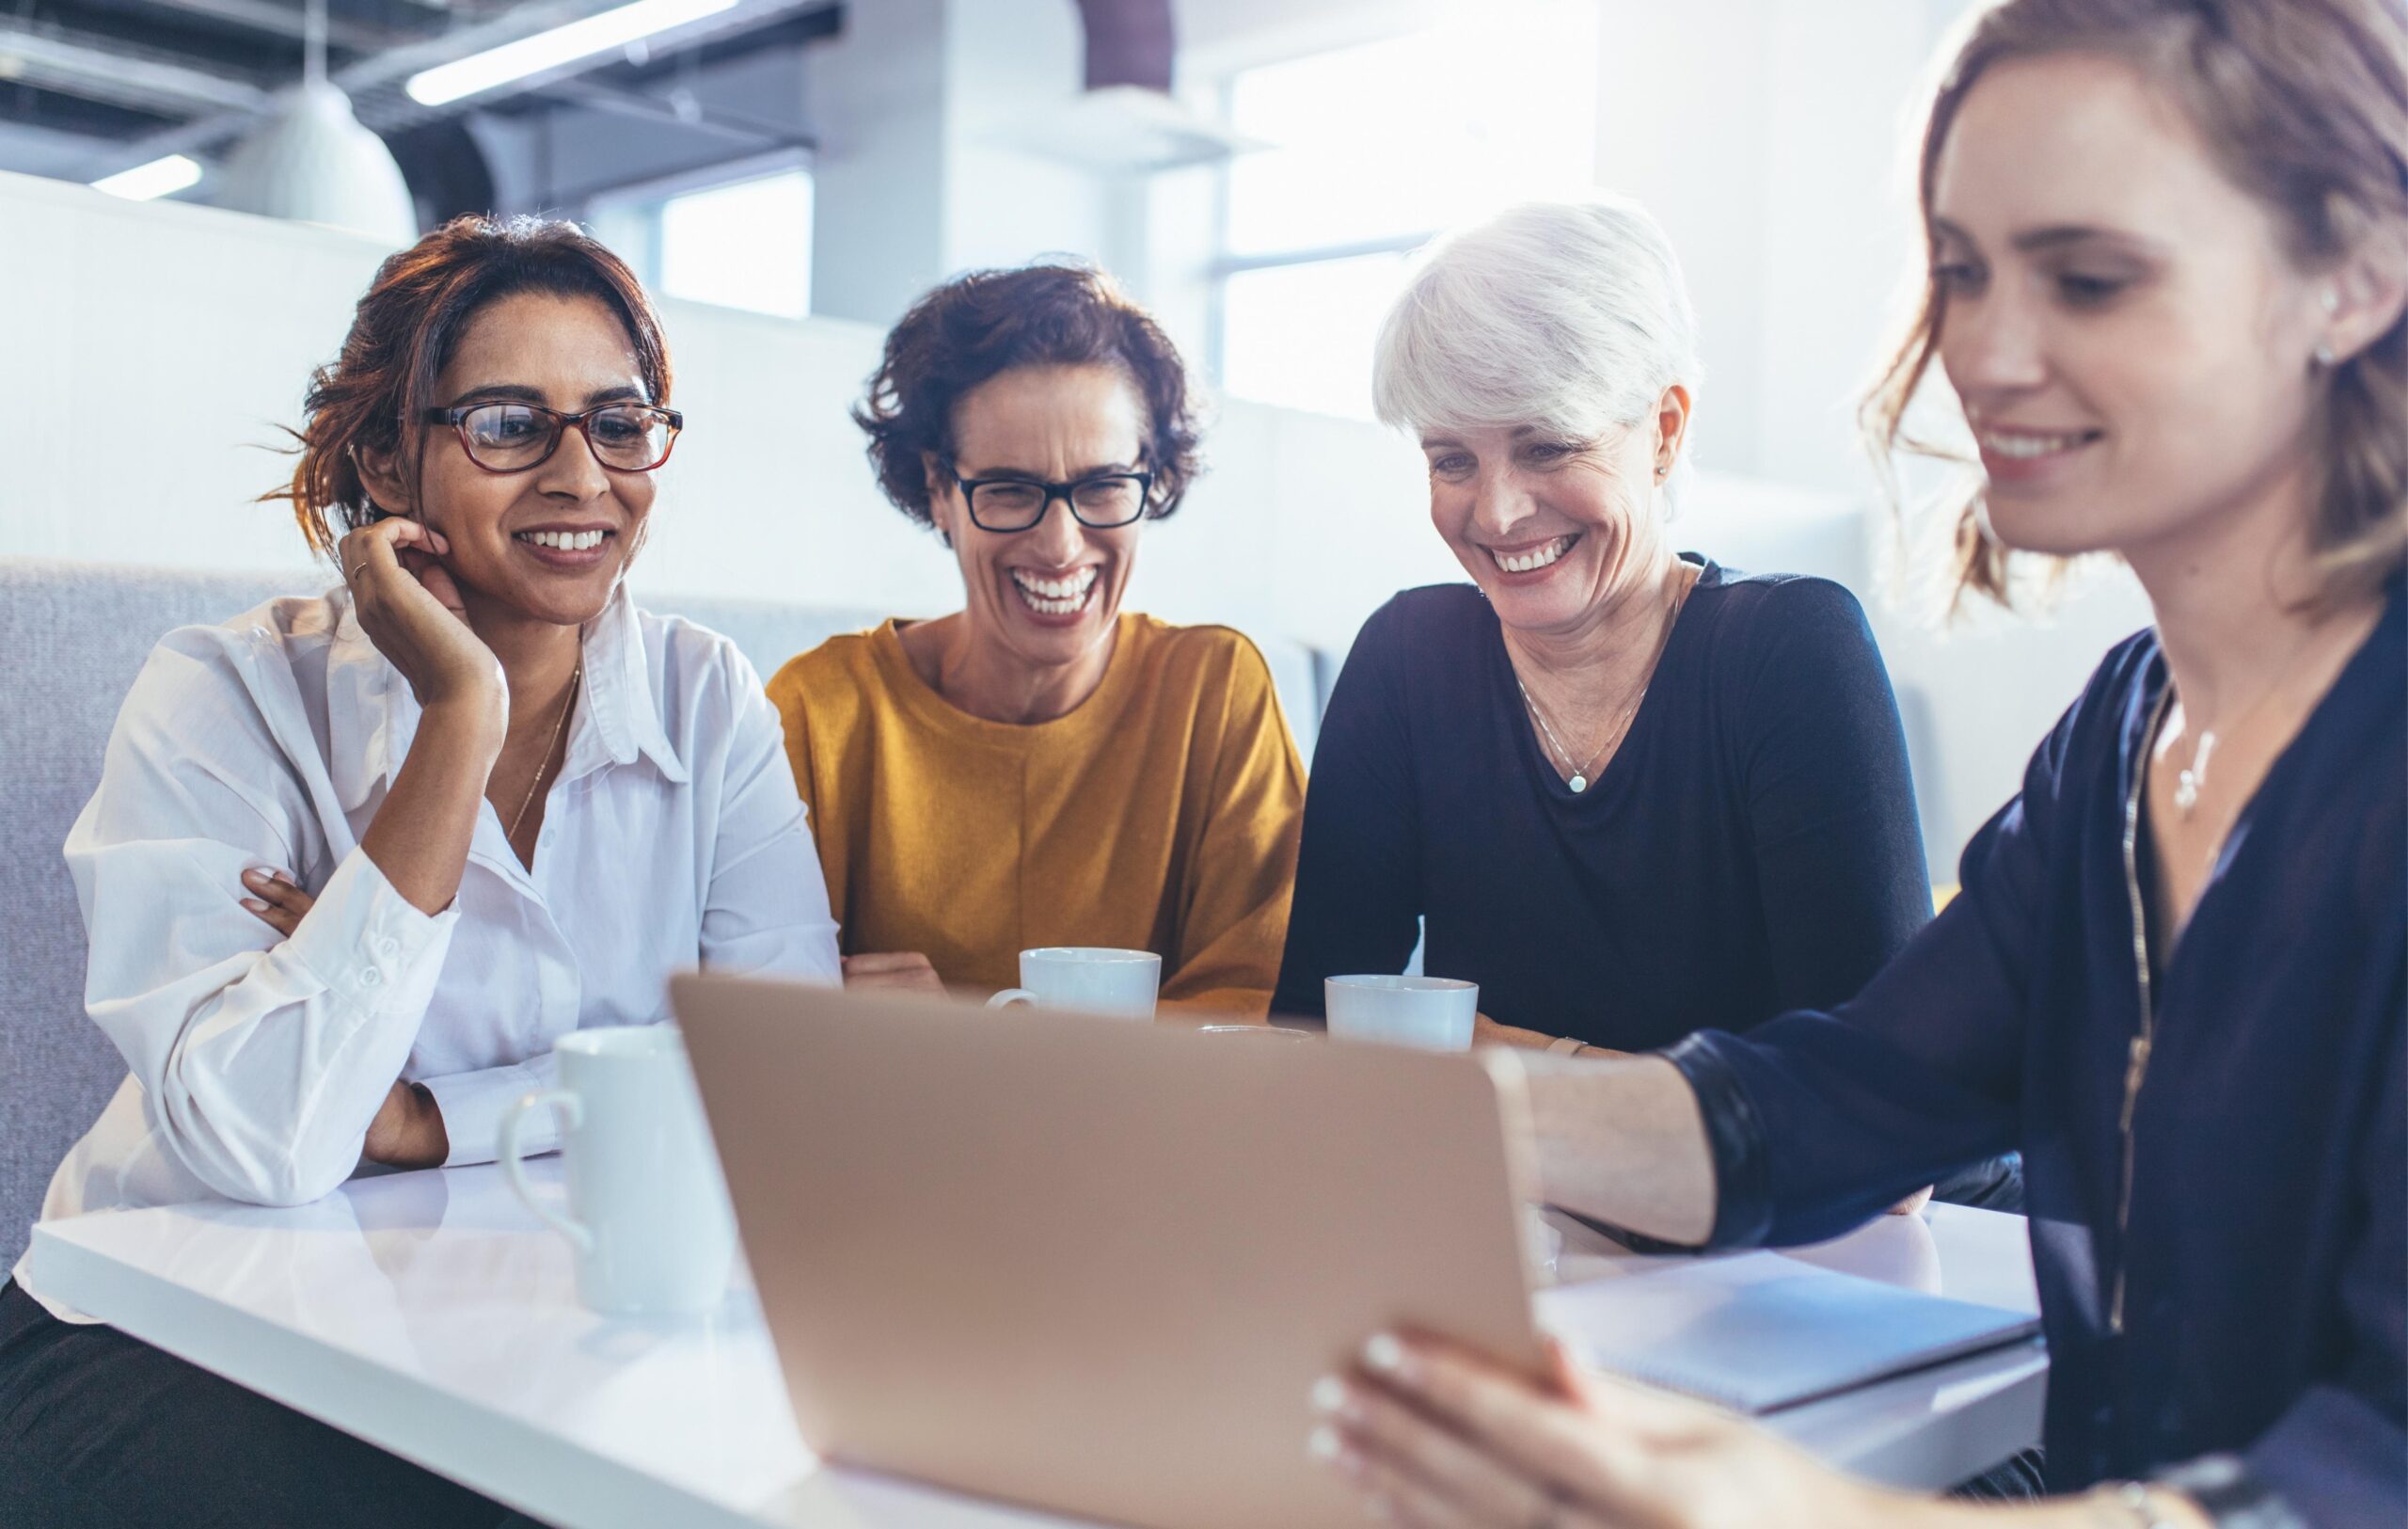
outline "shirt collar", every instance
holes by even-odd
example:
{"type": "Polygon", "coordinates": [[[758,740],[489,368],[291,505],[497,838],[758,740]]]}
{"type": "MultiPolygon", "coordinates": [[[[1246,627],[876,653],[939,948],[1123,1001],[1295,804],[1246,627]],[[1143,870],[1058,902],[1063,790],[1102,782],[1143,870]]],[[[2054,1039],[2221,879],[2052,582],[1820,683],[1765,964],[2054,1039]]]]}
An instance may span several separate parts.
{"type": "MultiPolygon", "coordinates": [[[[686,784],[689,774],[667,736],[655,697],[641,621],[624,586],[581,631],[583,680],[560,781],[646,758],[670,783],[686,784]]],[[[357,809],[397,774],[414,739],[420,709],[406,680],[374,645],[358,623],[348,590],[331,596],[340,613],[328,659],[327,684],[332,779],[345,810],[357,809]]]]}

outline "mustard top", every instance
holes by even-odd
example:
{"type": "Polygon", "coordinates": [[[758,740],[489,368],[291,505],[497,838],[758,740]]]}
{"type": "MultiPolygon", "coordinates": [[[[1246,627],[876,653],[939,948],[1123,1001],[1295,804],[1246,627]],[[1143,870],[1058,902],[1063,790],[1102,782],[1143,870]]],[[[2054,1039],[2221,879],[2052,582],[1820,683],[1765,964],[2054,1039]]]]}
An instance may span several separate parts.
{"type": "Polygon", "coordinates": [[[1108,668],[1094,693],[1064,717],[1028,725],[986,721],[956,709],[919,676],[890,620],[871,631],[839,636],[787,662],[767,687],[784,720],[789,759],[810,819],[845,952],[921,951],[947,983],[995,989],[1017,984],[1020,949],[1059,944],[1150,949],[1164,957],[1163,999],[1252,1015],[1266,1013],[1283,947],[1304,804],[1305,774],[1263,658],[1244,636],[1219,626],[1180,627],[1124,612],[1108,668]]]}

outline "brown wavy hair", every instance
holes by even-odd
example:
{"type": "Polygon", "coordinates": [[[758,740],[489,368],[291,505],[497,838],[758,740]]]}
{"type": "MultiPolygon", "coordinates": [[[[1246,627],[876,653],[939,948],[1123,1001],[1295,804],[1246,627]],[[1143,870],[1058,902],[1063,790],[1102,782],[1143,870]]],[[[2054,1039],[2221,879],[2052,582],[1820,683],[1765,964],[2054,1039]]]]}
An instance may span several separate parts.
{"type": "Polygon", "coordinates": [[[330,556],[342,534],[371,521],[378,513],[362,480],[355,453],[388,453],[415,498],[427,409],[436,405],[436,382],[474,314],[502,297],[524,292],[594,297],[614,312],[626,329],[652,404],[668,405],[673,373],[657,312],[631,270],[610,250],[572,223],[520,216],[505,220],[465,215],[385,260],[359,303],[337,360],[315,370],[304,398],[304,426],[293,434],[298,459],[288,484],[261,497],[262,502],[287,502],[312,550],[330,556]]]}
{"type": "Polygon", "coordinates": [[[924,525],[932,523],[926,461],[953,457],[953,411],[965,394],[999,374],[1023,366],[1116,364],[1133,378],[1148,407],[1150,427],[1143,465],[1154,475],[1149,519],[1174,513],[1200,469],[1200,428],[1184,363],[1159,325],[1103,272],[1085,264],[1059,263],[971,272],[932,290],[915,303],[887,336],[880,364],[852,419],[870,437],[866,450],[883,493],[905,516],[924,525]]]}
{"type": "MultiPolygon", "coordinates": [[[[1987,71],[2003,60],[2067,52],[2107,56],[2135,66],[2183,109],[2226,176],[2274,215],[2291,258],[2310,271],[2342,262],[2371,239],[2399,241],[2408,230],[2408,10],[2400,0],[2004,0],[1973,19],[1940,82],[1921,134],[1917,188],[1925,221],[1926,268],[1937,263],[1928,224],[1938,153],[1969,91],[1987,71]]],[[[2408,560],[2408,316],[2363,349],[2330,370],[2318,424],[2321,475],[2312,536],[2321,573],[2319,604],[2368,594],[2408,560]]],[[[1908,437],[1903,420],[1936,356],[1945,297],[1928,277],[1902,339],[1865,398],[1860,417],[1877,461],[1894,488],[1895,454],[1947,454],[1908,437]]],[[[1971,591],[2008,605],[2012,554],[1985,534],[1979,488],[1957,506],[1952,567],[1956,602],[1971,591]]]]}

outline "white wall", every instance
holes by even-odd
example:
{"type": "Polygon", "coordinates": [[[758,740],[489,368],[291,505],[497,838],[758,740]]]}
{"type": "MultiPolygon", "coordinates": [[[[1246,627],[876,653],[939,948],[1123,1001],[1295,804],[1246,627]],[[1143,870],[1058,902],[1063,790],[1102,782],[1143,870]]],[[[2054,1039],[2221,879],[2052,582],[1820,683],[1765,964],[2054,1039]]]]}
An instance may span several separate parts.
{"type": "MultiPolygon", "coordinates": [[[[10,466],[0,481],[0,553],[201,567],[292,567],[297,584],[319,579],[284,511],[248,501],[278,481],[285,459],[258,449],[297,418],[308,372],[332,354],[384,248],[349,235],[192,206],[128,203],[59,183],[0,174],[0,406],[10,466]]],[[[879,331],[839,320],[784,321],[673,301],[664,305],[689,427],[665,477],[655,534],[636,582],[642,590],[743,595],[930,614],[954,607],[958,592],[950,558],[879,498],[848,410],[876,360],[879,331]]],[[[1180,515],[1150,531],[1132,599],[1174,620],[1224,620],[1342,651],[1367,613],[1400,587],[1462,577],[1428,526],[1418,454],[1374,425],[1230,401],[1207,441],[1212,468],[1180,515]]],[[[1885,617],[1882,639],[1910,714],[1932,854],[1944,863],[1980,818],[2013,790],[2026,755],[2107,644],[2144,617],[2127,591],[2078,600],[2052,628],[2012,622],[1946,643],[1885,617]]],[[[1849,583],[1876,604],[1861,498],[1707,473],[1676,530],[1679,541],[1742,566],[1821,572],[1849,583]]]]}

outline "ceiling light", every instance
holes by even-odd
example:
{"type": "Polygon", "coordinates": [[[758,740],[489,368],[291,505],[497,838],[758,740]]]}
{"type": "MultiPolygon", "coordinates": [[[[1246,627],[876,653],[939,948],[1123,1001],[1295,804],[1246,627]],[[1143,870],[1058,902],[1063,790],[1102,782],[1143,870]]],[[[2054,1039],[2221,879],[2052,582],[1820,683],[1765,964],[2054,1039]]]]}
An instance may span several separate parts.
{"type": "Polygon", "coordinates": [[[412,75],[405,84],[406,94],[422,105],[440,105],[600,53],[606,52],[678,25],[731,8],[737,0],[639,0],[629,4],[412,75]]]}
{"type": "Polygon", "coordinates": [[[129,199],[153,199],[197,185],[203,174],[200,165],[189,156],[175,153],[89,183],[93,188],[129,199]]]}

